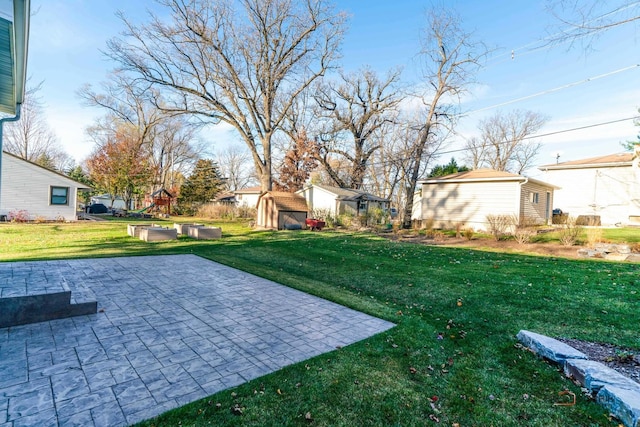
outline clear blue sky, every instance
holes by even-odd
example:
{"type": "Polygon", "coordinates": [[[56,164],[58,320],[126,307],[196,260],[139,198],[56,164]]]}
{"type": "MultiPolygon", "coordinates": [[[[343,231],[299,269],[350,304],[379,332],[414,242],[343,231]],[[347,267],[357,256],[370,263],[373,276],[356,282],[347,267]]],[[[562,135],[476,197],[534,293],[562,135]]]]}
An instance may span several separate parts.
{"type": "MultiPolygon", "coordinates": [[[[640,68],[638,28],[632,24],[614,29],[602,35],[586,51],[581,44],[539,48],[541,39],[557,30],[549,28],[555,22],[544,9],[544,1],[492,1],[452,0],[445,3],[455,7],[462,18],[464,27],[495,50],[478,76],[477,83],[464,98],[463,109],[469,112],[457,128],[461,135],[448,146],[450,150],[460,149],[463,138],[474,135],[479,120],[500,110],[529,109],[549,116],[549,121],[539,133],[544,134],[635,116],[640,105],[640,68]],[[512,102],[539,93],[546,93],[523,100],[512,102]],[[610,73],[607,77],[595,78],[610,73]]],[[[46,105],[47,121],[67,151],[80,161],[92,150],[92,144],[83,132],[103,112],[83,105],[75,93],[84,83],[99,84],[113,66],[101,53],[109,39],[123,28],[115,13],[119,9],[135,21],[144,20],[146,8],[156,8],[155,2],[148,0],[33,0],[28,71],[33,83],[44,81],[41,96],[46,105]]],[[[337,6],[350,14],[349,29],[342,48],[344,68],[355,70],[366,64],[382,73],[393,67],[403,66],[406,81],[418,82],[416,54],[420,47],[419,38],[426,21],[424,12],[429,2],[412,0],[381,1],[337,0],[337,6]]],[[[555,163],[555,153],[560,152],[563,161],[622,151],[619,141],[634,140],[640,129],[629,120],[621,123],[546,136],[539,139],[544,145],[537,164],[555,163]]],[[[235,137],[226,128],[208,130],[211,141],[231,142],[235,137]]],[[[452,155],[460,159],[459,153],[443,154],[441,162],[447,162],[452,155]]]]}

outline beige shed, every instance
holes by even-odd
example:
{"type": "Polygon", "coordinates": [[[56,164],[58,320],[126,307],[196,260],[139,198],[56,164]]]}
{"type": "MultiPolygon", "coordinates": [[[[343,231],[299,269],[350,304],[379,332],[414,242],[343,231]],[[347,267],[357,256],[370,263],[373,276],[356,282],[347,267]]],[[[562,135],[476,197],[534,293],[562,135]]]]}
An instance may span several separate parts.
{"type": "Polygon", "coordinates": [[[285,192],[272,191],[261,194],[258,199],[257,208],[257,226],[269,229],[297,229],[304,228],[308,212],[308,208],[305,198],[297,194],[285,192]]]}

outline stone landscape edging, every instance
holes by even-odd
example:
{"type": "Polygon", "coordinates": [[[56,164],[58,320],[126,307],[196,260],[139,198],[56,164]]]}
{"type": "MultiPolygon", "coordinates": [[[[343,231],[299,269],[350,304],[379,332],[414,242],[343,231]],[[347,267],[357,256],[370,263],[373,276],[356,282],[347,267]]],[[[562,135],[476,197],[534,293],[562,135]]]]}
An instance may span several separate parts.
{"type": "Polygon", "coordinates": [[[627,427],[640,427],[640,384],[599,362],[589,360],[585,354],[560,341],[531,331],[521,330],[516,337],[523,345],[539,356],[561,366],[565,375],[576,380],[594,396],[596,401],[604,407],[627,427]]]}

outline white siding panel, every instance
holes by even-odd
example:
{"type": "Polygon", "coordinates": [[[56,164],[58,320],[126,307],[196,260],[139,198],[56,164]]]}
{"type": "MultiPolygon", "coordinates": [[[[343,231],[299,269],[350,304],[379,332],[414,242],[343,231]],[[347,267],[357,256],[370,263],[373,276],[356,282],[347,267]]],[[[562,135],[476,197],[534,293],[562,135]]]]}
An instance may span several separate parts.
{"type": "Polygon", "coordinates": [[[509,215],[518,214],[519,210],[520,190],[518,182],[467,182],[463,183],[453,183],[423,184],[422,203],[422,220],[433,218],[436,226],[443,227],[454,225],[460,222],[465,227],[471,227],[477,229],[486,229],[486,216],[490,214],[499,215],[509,215]]]}
{"type": "Polygon", "coordinates": [[[306,200],[310,210],[313,215],[313,211],[328,211],[333,217],[337,216],[336,207],[337,209],[336,195],[321,188],[313,186],[314,187],[307,187],[297,192],[297,193],[302,195],[306,200]]]}
{"type": "Polygon", "coordinates": [[[548,222],[549,218],[551,218],[551,212],[553,204],[553,189],[534,183],[528,182],[522,185],[521,198],[521,209],[520,213],[521,217],[525,217],[533,220],[537,223],[543,224],[548,222]],[[538,193],[538,198],[537,203],[531,201],[531,194],[535,194],[538,193]],[[550,206],[547,206],[547,193],[549,193],[549,199],[550,206]]]}
{"type": "Polygon", "coordinates": [[[23,210],[27,211],[31,219],[41,218],[52,220],[63,218],[68,221],[76,219],[77,189],[78,184],[74,181],[40,167],[8,155],[3,155],[2,168],[2,178],[0,182],[0,213],[7,214],[14,210],[23,210]],[[69,205],[50,205],[50,186],[69,187],[69,205]]]}
{"type": "Polygon", "coordinates": [[[600,215],[603,225],[624,224],[629,223],[629,216],[640,215],[640,179],[637,167],[627,166],[623,167],[595,168],[556,170],[545,171],[544,180],[562,188],[555,191],[554,203],[553,207],[561,209],[572,216],[585,215],[600,215]]]}

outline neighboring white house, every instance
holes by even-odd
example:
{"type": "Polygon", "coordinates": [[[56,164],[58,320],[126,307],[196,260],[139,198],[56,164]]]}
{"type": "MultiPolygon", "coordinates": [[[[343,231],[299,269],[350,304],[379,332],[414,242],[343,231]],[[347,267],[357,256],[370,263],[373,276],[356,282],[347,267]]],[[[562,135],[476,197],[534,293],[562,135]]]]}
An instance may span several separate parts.
{"type": "Polygon", "coordinates": [[[640,151],[637,145],[635,153],[628,152],[540,166],[539,169],[544,172],[544,180],[562,187],[555,193],[554,208],[560,209],[571,216],[588,215],[599,215],[602,225],[627,224],[640,222],[640,170],[638,165],[640,151]]]}
{"type": "Polygon", "coordinates": [[[234,191],[235,199],[238,207],[243,207],[256,208],[258,203],[259,198],[262,193],[261,186],[255,186],[241,189],[234,191]]]}
{"type": "Polygon", "coordinates": [[[374,209],[381,209],[386,212],[390,208],[390,203],[389,199],[382,198],[360,190],[341,188],[318,184],[312,184],[296,192],[305,198],[310,210],[318,212],[320,211],[328,213],[335,217],[342,214],[361,215],[366,215],[367,211],[374,209]]]}
{"type": "Polygon", "coordinates": [[[450,228],[459,224],[463,227],[483,230],[487,229],[487,215],[515,215],[520,219],[525,218],[534,220],[539,223],[549,223],[551,219],[555,186],[547,183],[516,174],[488,169],[479,169],[418,181],[418,190],[414,198],[418,201],[414,205],[412,220],[432,220],[437,228],[450,228]]]}
{"type": "Polygon", "coordinates": [[[62,174],[55,172],[3,151],[1,176],[0,215],[11,215],[20,211],[31,219],[59,220],[63,219],[67,221],[77,220],[77,195],[78,189],[89,189],[86,185],[76,181],[62,174]]]}

